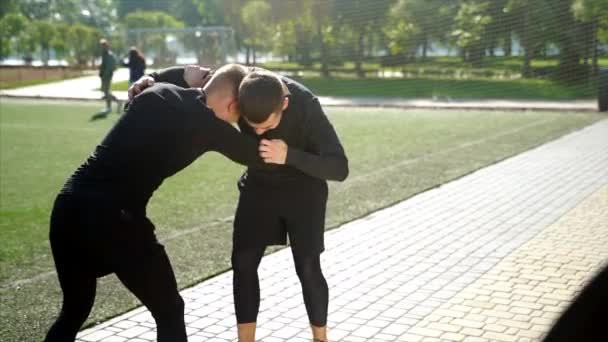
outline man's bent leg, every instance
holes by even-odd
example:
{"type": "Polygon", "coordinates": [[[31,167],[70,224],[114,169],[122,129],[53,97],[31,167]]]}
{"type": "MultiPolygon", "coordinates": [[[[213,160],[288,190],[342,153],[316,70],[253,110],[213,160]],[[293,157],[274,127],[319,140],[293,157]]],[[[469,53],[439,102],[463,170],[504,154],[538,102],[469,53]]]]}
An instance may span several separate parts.
{"type": "Polygon", "coordinates": [[[112,100],[110,86],[111,88],[111,77],[110,79],[106,78],[102,78],[101,83],[101,91],[103,92],[105,101],[106,101],[106,110],[111,112],[111,106],[112,100]]]}
{"type": "MultiPolygon", "coordinates": [[[[172,268],[163,246],[156,242],[149,246],[137,247],[129,258],[124,258],[116,273],[121,282],[148,308],[157,323],[157,342],[186,342],[187,338],[184,320],[184,303],[179,293],[172,268]]],[[[134,246],[142,241],[133,241],[134,246]]]]}
{"type": "Polygon", "coordinates": [[[96,291],[96,278],[87,276],[69,275],[59,275],[61,287],[63,292],[63,302],[61,311],[59,316],[46,335],[45,342],[73,342],[80,328],[88,316],[93,305],[96,291]]]}
{"type": "Polygon", "coordinates": [[[96,288],[96,278],[91,265],[81,249],[85,243],[79,239],[78,232],[81,232],[84,228],[78,218],[77,212],[82,209],[68,198],[58,197],[55,203],[51,217],[49,238],[54,261],[63,295],[62,309],[57,319],[48,332],[45,339],[46,342],[57,342],[74,341],[80,328],[87,318],[94,303],[96,288]]]}
{"type": "Polygon", "coordinates": [[[236,315],[238,326],[238,334],[239,342],[253,342],[255,339],[256,321],[260,303],[260,294],[259,281],[257,269],[265,251],[265,247],[260,248],[253,248],[238,250],[233,249],[232,255],[233,279],[233,291],[236,315]]]}

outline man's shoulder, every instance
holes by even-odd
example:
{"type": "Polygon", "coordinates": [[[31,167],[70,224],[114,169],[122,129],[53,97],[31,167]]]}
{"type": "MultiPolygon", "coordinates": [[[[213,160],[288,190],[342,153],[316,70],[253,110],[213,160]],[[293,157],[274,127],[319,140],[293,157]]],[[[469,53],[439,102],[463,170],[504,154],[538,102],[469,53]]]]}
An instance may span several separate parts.
{"type": "Polygon", "coordinates": [[[196,101],[202,94],[198,89],[192,88],[184,88],[168,83],[161,82],[157,82],[152,86],[144,90],[140,95],[149,94],[155,94],[151,96],[155,96],[163,98],[167,100],[178,101],[196,101]]]}
{"type": "Polygon", "coordinates": [[[285,84],[290,92],[292,97],[295,97],[303,99],[312,99],[316,97],[311,90],[301,83],[293,79],[289,78],[285,76],[281,76],[281,79],[285,84]]]}

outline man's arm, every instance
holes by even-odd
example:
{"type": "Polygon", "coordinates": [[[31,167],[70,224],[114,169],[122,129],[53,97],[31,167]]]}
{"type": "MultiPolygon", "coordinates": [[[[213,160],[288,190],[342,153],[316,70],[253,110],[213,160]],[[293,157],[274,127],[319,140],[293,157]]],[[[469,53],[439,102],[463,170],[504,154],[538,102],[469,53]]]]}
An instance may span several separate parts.
{"type": "Polygon", "coordinates": [[[164,69],[157,72],[153,72],[142,77],[130,86],[128,92],[129,99],[131,100],[145,89],[157,82],[161,82],[168,83],[179,86],[183,88],[192,88],[190,87],[202,88],[209,80],[212,74],[210,69],[194,65],[189,65],[185,67],[176,66],[164,69]]]}
{"type": "Polygon", "coordinates": [[[183,88],[191,88],[184,78],[184,74],[185,68],[180,66],[174,66],[176,67],[171,67],[157,71],[158,72],[153,72],[147,75],[153,78],[155,82],[163,82],[173,84],[179,86],[183,88]]]}
{"type": "Polygon", "coordinates": [[[211,143],[210,150],[218,152],[237,163],[251,167],[262,168],[268,167],[260,156],[258,149],[259,143],[255,138],[241,133],[235,128],[224,121],[214,117],[209,130],[211,137],[211,143]]]}
{"type": "Polygon", "coordinates": [[[288,147],[282,140],[263,140],[260,146],[260,151],[262,156],[266,162],[289,165],[311,176],[327,180],[344,181],[349,174],[348,161],[338,137],[333,127],[324,113],[318,101],[315,97],[308,104],[306,108],[308,112],[308,123],[303,128],[308,137],[309,143],[315,153],[308,152],[292,147],[288,147]]]}

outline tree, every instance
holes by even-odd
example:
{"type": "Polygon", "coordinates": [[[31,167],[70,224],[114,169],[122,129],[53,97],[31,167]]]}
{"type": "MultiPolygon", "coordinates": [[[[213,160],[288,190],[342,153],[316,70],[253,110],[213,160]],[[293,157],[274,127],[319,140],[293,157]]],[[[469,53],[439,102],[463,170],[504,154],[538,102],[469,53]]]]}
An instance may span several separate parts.
{"type": "Polygon", "coordinates": [[[588,69],[580,64],[580,61],[585,44],[585,40],[580,38],[584,36],[584,24],[576,20],[572,11],[572,0],[551,0],[550,8],[552,20],[549,24],[549,28],[560,51],[557,75],[557,79],[571,83],[577,83],[586,80],[588,75],[588,69]]]}
{"type": "Polygon", "coordinates": [[[512,40],[511,35],[513,27],[513,16],[507,11],[507,7],[509,0],[494,0],[489,3],[488,15],[492,18],[492,22],[487,27],[484,42],[485,47],[488,49],[490,56],[494,56],[495,48],[502,46],[505,56],[511,56],[511,50],[512,40]]]}
{"type": "Polygon", "coordinates": [[[597,77],[599,71],[598,58],[598,50],[600,39],[600,30],[608,30],[608,0],[574,0],[572,7],[572,11],[577,19],[583,22],[589,23],[591,27],[591,39],[590,46],[592,58],[593,77],[597,77]]]}
{"type": "MultiPolygon", "coordinates": [[[[152,29],[175,28],[184,27],[183,23],[172,16],[162,12],[154,11],[136,11],[125,16],[124,21],[127,30],[134,29],[152,29]]],[[[151,32],[147,33],[138,34],[136,38],[137,42],[131,45],[137,45],[146,53],[153,51],[157,53],[155,63],[166,64],[174,64],[173,58],[169,53],[166,42],[167,34],[162,32],[151,32]]]]}
{"type": "MultiPolygon", "coordinates": [[[[288,57],[290,61],[295,61],[303,65],[312,66],[312,55],[315,49],[316,27],[313,11],[319,9],[312,6],[318,6],[318,1],[309,0],[295,1],[284,1],[270,0],[272,11],[271,25],[274,25],[274,33],[271,35],[275,53],[288,57]]],[[[325,1],[326,4],[332,1],[325,1]]]]}
{"type": "Polygon", "coordinates": [[[321,73],[323,77],[329,77],[330,75],[329,69],[330,57],[330,48],[336,46],[336,37],[333,33],[335,28],[331,19],[334,5],[334,2],[329,0],[324,1],[316,0],[312,6],[312,14],[311,18],[314,23],[314,25],[319,42],[321,65],[321,73]]]}
{"type": "Polygon", "coordinates": [[[18,1],[16,0],[2,0],[4,1],[0,1],[0,19],[4,17],[6,15],[12,13],[19,13],[19,8],[18,1]]]}
{"type": "Polygon", "coordinates": [[[72,48],[67,37],[68,37],[71,26],[64,23],[54,23],[56,35],[52,39],[50,43],[50,47],[54,50],[59,58],[63,58],[68,57],[69,52],[72,48]]]}
{"type": "Polygon", "coordinates": [[[85,67],[88,61],[92,61],[98,54],[97,52],[99,49],[98,45],[102,34],[98,29],[81,24],[75,24],[70,27],[67,36],[68,40],[72,42],[78,42],[78,44],[71,44],[72,56],[75,60],[78,66],[85,67]]]}
{"type": "Polygon", "coordinates": [[[488,6],[488,2],[463,1],[455,18],[455,24],[454,29],[451,34],[455,39],[456,45],[461,48],[464,61],[470,62],[476,66],[480,66],[484,54],[483,39],[487,26],[491,23],[492,19],[487,13],[488,6]]]}
{"type": "Polygon", "coordinates": [[[338,21],[343,27],[343,29],[348,29],[353,33],[351,43],[353,47],[354,60],[356,72],[359,77],[364,77],[364,73],[362,68],[362,64],[366,47],[366,41],[371,46],[371,38],[375,35],[382,33],[382,28],[392,1],[390,0],[378,0],[374,1],[360,0],[335,0],[334,8],[338,21]]]}
{"type": "Polygon", "coordinates": [[[406,6],[406,1],[400,1],[390,11],[385,32],[388,38],[389,42],[388,46],[392,55],[401,56],[415,55],[418,42],[416,38],[419,34],[419,29],[409,17],[410,12],[407,11],[406,6]]]}
{"type": "Polygon", "coordinates": [[[42,60],[44,65],[48,65],[48,63],[50,56],[51,43],[55,38],[57,34],[56,27],[54,24],[49,21],[45,20],[37,20],[30,22],[27,28],[28,34],[36,50],[40,51],[42,60]]]}
{"type": "Polygon", "coordinates": [[[250,48],[244,44],[244,39],[243,35],[244,29],[244,25],[242,21],[241,11],[247,2],[247,0],[233,0],[229,1],[223,1],[223,16],[225,23],[233,28],[234,32],[234,39],[236,44],[236,48],[237,52],[241,52],[241,47],[245,46],[246,50],[246,63],[249,64],[250,48]]]}
{"type": "MultiPolygon", "coordinates": [[[[262,48],[267,47],[267,43],[272,32],[272,25],[268,24],[271,22],[271,6],[266,1],[260,0],[253,0],[243,7],[241,15],[244,30],[242,33],[244,39],[244,43],[253,49],[253,64],[256,65],[256,50],[262,48]]],[[[247,62],[249,65],[249,60],[247,62]]]]}
{"type": "Polygon", "coordinates": [[[0,60],[10,55],[16,51],[15,45],[18,44],[24,30],[25,30],[27,23],[27,19],[22,15],[18,13],[9,13],[0,19],[0,60]]]}
{"type": "Polygon", "coordinates": [[[524,51],[524,62],[522,66],[522,73],[523,77],[532,77],[531,62],[536,56],[553,37],[550,29],[551,21],[557,20],[552,15],[550,0],[510,0],[506,8],[508,14],[512,16],[515,25],[514,29],[519,38],[524,51]]]}
{"type": "Polygon", "coordinates": [[[391,51],[410,51],[420,47],[422,48],[422,60],[426,59],[429,45],[432,40],[444,40],[444,36],[451,24],[451,19],[453,16],[451,12],[450,3],[443,0],[398,0],[390,10],[388,24],[385,29],[389,36],[391,51]]]}
{"type": "Polygon", "coordinates": [[[137,12],[163,12],[168,13],[171,8],[171,1],[144,1],[122,0],[115,0],[116,4],[115,5],[116,11],[119,19],[123,19],[132,13],[137,12]]]}

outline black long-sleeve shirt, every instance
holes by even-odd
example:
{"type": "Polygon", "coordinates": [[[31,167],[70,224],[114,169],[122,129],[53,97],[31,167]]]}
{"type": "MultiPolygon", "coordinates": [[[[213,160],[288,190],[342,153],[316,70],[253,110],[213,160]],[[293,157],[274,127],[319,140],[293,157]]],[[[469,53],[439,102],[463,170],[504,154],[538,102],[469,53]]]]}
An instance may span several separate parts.
{"type": "MultiPolygon", "coordinates": [[[[317,98],[305,87],[297,82],[286,77],[280,77],[291,93],[288,108],[284,111],[279,125],[274,129],[268,131],[258,137],[254,131],[244,120],[240,120],[239,125],[243,133],[258,139],[283,139],[288,146],[286,165],[274,165],[269,168],[259,168],[251,165],[248,170],[248,178],[265,182],[270,182],[280,180],[296,180],[301,177],[312,177],[321,179],[342,181],[348,176],[348,161],[343,148],[333,127],[324,113],[317,98]]],[[[182,85],[186,85],[183,79],[184,68],[174,67],[150,74],[157,82],[167,82],[182,85]]]]}
{"type": "Polygon", "coordinates": [[[239,163],[250,166],[264,167],[264,163],[259,156],[257,140],[240,133],[233,127],[218,118],[205,104],[205,96],[198,90],[181,88],[173,85],[160,83],[147,89],[135,98],[126,112],[109,132],[85,163],[80,166],[70,178],[61,193],[77,193],[106,195],[126,205],[140,209],[144,208],[154,191],[161,185],[164,180],[186,167],[207,151],[216,151],[239,163]]]}

